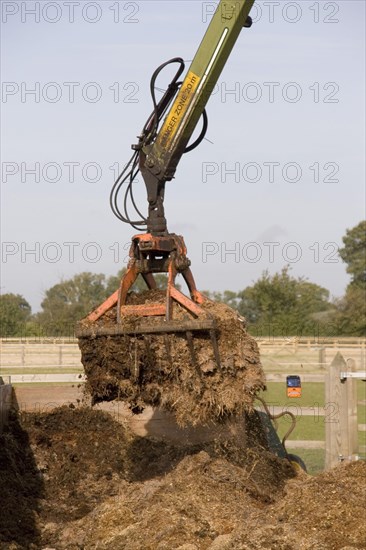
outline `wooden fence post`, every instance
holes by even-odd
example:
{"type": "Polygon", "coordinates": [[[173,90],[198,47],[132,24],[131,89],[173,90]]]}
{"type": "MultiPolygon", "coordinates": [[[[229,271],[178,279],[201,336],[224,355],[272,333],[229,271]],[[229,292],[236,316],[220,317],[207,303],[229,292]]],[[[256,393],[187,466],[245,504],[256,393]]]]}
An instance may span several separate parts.
{"type": "MultiPolygon", "coordinates": [[[[346,387],[347,395],[347,408],[348,430],[348,444],[349,456],[358,455],[358,430],[357,407],[358,400],[357,397],[357,380],[353,378],[349,378],[343,383],[346,387]]],[[[356,372],[356,361],[350,358],[347,361],[347,372],[356,372]]]]}
{"type": "Polygon", "coordinates": [[[338,463],[341,444],[341,439],[339,415],[340,391],[340,384],[336,383],[341,371],[346,365],[341,355],[338,352],[333,361],[327,370],[325,382],[325,415],[324,419],[325,425],[325,469],[329,469],[338,463]]]}
{"type": "Polygon", "coordinates": [[[328,469],[336,465],[342,460],[351,460],[354,455],[357,455],[358,445],[357,402],[356,386],[353,379],[345,379],[342,383],[341,378],[341,372],[350,371],[355,369],[354,363],[348,365],[341,354],[338,351],[327,371],[325,382],[325,396],[326,400],[325,407],[325,431],[326,445],[325,468],[328,469]]]}
{"type": "Polygon", "coordinates": [[[325,367],[326,361],[326,348],[324,347],[320,347],[319,350],[319,365],[323,368],[325,367]]]}

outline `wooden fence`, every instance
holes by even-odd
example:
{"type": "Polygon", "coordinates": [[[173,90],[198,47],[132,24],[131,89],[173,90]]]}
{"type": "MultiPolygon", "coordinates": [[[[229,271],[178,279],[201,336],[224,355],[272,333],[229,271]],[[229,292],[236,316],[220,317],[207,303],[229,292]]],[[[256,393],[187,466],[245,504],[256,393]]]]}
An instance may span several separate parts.
{"type": "MultiPolygon", "coordinates": [[[[75,338],[40,338],[31,337],[27,338],[0,338],[1,369],[28,367],[54,368],[69,367],[81,368],[80,357],[80,352],[75,338]]],[[[316,360],[314,365],[326,367],[329,357],[339,351],[355,360],[360,364],[361,368],[365,368],[366,358],[366,338],[313,338],[307,337],[281,338],[277,337],[264,339],[256,338],[262,357],[269,355],[280,357],[283,352],[293,358],[300,353],[312,353],[316,360]]],[[[286,365],[281,360],[278,365],[286,365]]],[[[291,358],[291,365],[295,364],[291,358]]]]}
{"type": "MultiPolygon", "coordinates": [[[[265,337],[252,335],[261,347],[287,346],[295,349],[300,348],[309,348],[314,346],[323,347],[332,347],[336,348],[341,347],[354,348],[366,348],[366,337],[328,337],[317,335],[313,336],[273,337],[265,337]]],[[[77,344],[77,339],[72,336],[65,337],[39,336],[34,336],[30,337],[0,337],[0,345],[9,344],[46,344],[53,345],[57,344],[64,345],[68,345],[77,344]]]]}

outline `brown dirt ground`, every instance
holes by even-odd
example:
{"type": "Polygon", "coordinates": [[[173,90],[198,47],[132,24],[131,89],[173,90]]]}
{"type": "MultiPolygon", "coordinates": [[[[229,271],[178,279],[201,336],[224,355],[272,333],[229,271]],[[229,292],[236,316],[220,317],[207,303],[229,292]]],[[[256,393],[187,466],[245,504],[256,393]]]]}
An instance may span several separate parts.
{"type": "Polygon", "coordinates": [[[362,461],[340,466],[319,476],[296,475],[289,463],[274,456],[265,449],[261,429],[254,414],[247,414],[247,446],[236,440],[191,446],[178,446],[167,442],[134,436],[126,427],[114,421],[109,414],[87,408],[63,407],[47,413],[28,413],[19,419],[13,413],[9,427],[0,437],[0,548],[10,550],[52,548],[56,549],[193,550],[257,550],[265,548],[279,550],[360,550],[366,546],[366,464],[362,461]]]}
{"type": "MultiPolygon", "coordinates": [[[[264,376],[256,342],[247,332],[244,324],[235,311],[225,305],[207,300],[202,306],[205,314],[216,320],[218,346],[221,360],[222,372],[217,368],[209,333],[204,331],[194,331],[194,352],[198,369],[194,369],[185,333],[175,333],[168,336],[161,335],[137,336],[93,336],[78,339],[82,355],[82,361],[87,378],[86,387],[95,401],[120,399],[130,404],[132,410],[140,410],[147,405],[163,408],[173,413],[180,426],[206,424],[210,421],[241,414],[252,409],[255,394],[264,387],[264,376]]],[[[166,296],[164,291],[150,291],[130,293],[127,301],[131,304],[164,303],[166,296]]],[[[117,310],[115,306],[94,323],[85,319],[79,323],[80,328],[115,327],[117,310]]],[[[175,302],[172,315],[175,320],[188,320],[192,317],[175,302]]],[[[121,326],[136,329],[141,319],[135,316],[127,316],[121,326]]],[[[164,322],[162,318],[151,317],[144,320],[152,325],[164,322]]]]}

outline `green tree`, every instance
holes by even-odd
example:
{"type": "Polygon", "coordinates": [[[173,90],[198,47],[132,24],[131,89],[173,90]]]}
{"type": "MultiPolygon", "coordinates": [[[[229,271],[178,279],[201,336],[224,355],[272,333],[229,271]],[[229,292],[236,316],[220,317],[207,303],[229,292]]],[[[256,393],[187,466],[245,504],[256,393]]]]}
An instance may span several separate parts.
{"type": "Polygon", "coordinates": [[[7,293],[0,296],[0,333],[1,337],[12,337],[24,335],[26,330],[26,325],[31,317],[31,307],[24,297],[18,294],[7,293]]]}
{"type": "Polygon", "coordinates": [[[366,336],[366,221],[361,221],[358,225],[348,230],[343,238],[344,247],[339,250],[339,254],[341,258],[347,265],[347,271],[351,276],[351,280],[346,290],[345,296],[335,302],[337,310],[334,316],[334,322],[337,328],[337,334],[344,336],[366,336]]]}
{"type": "Polygon", "coordinates": [[[360,285],[350,284],[347,288],[346,293],[344,297],[336,301],[336,305],[337,309],[333,319],[337,334],[343,336],[366,336],[366,288],[362,288],[360,285]]]}
{"type": "Polygon", "coordinates": [[[213,301],[221,302],[226,304],[233,309],[238,309],[238,305],[240,301],[240,297],[239,297],[238,293],[234,292],[235,291],[226,290],[222,292],[204,290],[203,294],[213,301]]]}
{"type": "Polygon", "coordinates": [[[238,311],[247,319],[252,331],[254,330],[260,335],[275,335],[292,336],[305,334],[309,335],[314,333],[318,328],[319,322],[319,314],[329,312],[332,307],[329,301],[329,291],[324,288],[305,279],[292,277],[288,265],[282,271],[271,276],[266,270],[253,286],[248,287],[238,294],[240,301],[238,305],[238,311]]]}
{"type": "Polygon", "coordinates": [[[81,319],[102,302],[106,297],[106,279],[104,274],[93,274],[88,272],[84,272],[74,276],[72,279],[62,281],[46,291],[44,299],[41,304],[42,310],[35,318],[36,322],[41,326],[43,331],[49,334],[67,335],[72,333],[75,322],[81,319]]]}
{"type": "Polygon", "coordinates": [[[343,238],[344,247],[338,250],[341,258],[347,265],[347,271],[351,276],[351,284],[360,286],[364,288],[366,287],[366,221],[361,221],[358,225],[346,231],[346,235],[343,238]]]}

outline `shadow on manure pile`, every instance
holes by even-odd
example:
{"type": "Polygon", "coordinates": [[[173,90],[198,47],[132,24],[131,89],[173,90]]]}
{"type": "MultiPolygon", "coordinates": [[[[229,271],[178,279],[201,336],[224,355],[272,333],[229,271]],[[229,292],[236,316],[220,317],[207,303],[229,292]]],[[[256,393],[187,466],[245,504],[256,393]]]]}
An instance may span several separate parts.
{"type": "Polygon", "coordinates": [[[40,534],[36,524],[39,507],[39,500],[43,497],[44,489],[42,477],[39,473],[31,447],[27,432],[21,427],[17,413],[12,409],[9,416],[9,423],[0,434],[0,500],[1,504],[0,521],[0,546],[6,548],[5,543],[14,543],[23,548],[28,548],[39,543],[40,534]]]}

